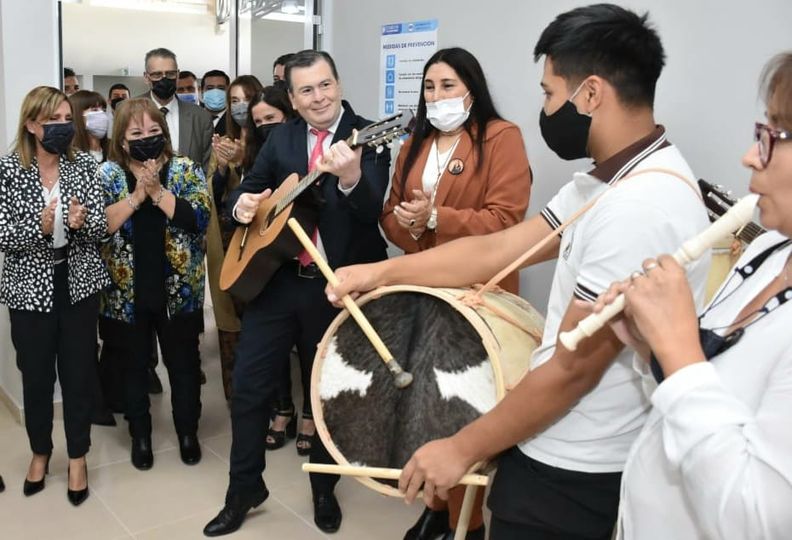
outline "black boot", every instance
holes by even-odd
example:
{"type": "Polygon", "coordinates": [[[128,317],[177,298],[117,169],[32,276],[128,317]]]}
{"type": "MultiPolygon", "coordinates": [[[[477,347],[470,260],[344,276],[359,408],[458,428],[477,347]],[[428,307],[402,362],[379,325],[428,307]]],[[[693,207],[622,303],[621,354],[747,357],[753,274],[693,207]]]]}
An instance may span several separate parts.
{"type": "Polygon", "coordinates": [[[149,470],[153,465],[153,456],[152,445],[150,436],[144,436],[142,437],[133,437],[132,441],[131,456],[131,462],[138,470],[149,470]]]}
{"type": "Polygon", "coordinates": [[[449,526],[449,514],[447,510],[439,511],[434,511],[427,507],[414,525],[405,533],[404,540],[434,540],[442,535],[446,534],[451,530],[449,526]]]}
{"type": "Polygon", "coordinates": [[[226,497],[225,505],[218,515],[206,525],[203,531],[204,535],[208,537],[213,537],[220,536],[232,533],[239,529],[243,522],[248,511],[253,508],[257,507],[267,499],[269,493],[265,486],[264,490],[252,495],[243,496],[238,494],[234,494],[226,497]]]}

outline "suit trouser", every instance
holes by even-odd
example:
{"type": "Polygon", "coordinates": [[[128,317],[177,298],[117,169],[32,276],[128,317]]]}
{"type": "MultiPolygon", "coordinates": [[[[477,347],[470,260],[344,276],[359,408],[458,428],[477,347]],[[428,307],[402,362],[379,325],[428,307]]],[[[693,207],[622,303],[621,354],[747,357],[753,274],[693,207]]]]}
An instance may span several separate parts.
{"type": "Polygon", "coordinates": [[[198,353],[198,337],[202,313],[198,312],[175,316],[169,319],[164,310],[157,312],[145,310],[135,310],[135,324],[125,324],[126,338],[129,353],[125,355],[125,391],[126,413],[131,437],[148,437],[151,432],[150,404],[148,390],[148,368],[150,360],[150,345],[152,329],[156,331],[169,377],[171,389],[172,414],[177,434],[181,436],[196,434],[201,411],[199,358],[198,353]]]}
{"type": "Polygon", "coordinates": [[[53,393],[56,373],[61,386],[63,398],[63,413],[68,455],[72,460],[87,454],[90,444],[90,423],[94,400],[96,331],[99,303],[98,294],[94,294],[74,304],[69,301],[67,279],[68,268],[66,261],[54,266],[54,309],[49,313],[9,309],[12,341],[17,353],[17,365],[22,374],[25,423],[32,451],[37,454],[50,454],[53,447],[51,435],[53,423],[53,393]]]}
{"type": "MultiPolygon", "coordinates": [[[[246,308],[243,316],[240,340],[237,346],[233,378],[233,394],[231,403],[232,431],[229,495],[254,493],[262,490],[265,486],[261,476],[266,466],[265,453],[266,428],[277,387],[282,379],[283,370],[288,369],[290,350],[296,343],[304,382],[310,380],[310,372],[318,343],[338,310],[328,303],[324,293],[326,281],[320,277],[309,279],[298,276],[295,263],[290,261],[275,273],[263,291],[246,308]]],[[[331,492],[338,480],[338,476],[310,474],[313,492],[331,492]]],[[[314,437],[310,462],[334,463],[319,439],[314,437]]]]}

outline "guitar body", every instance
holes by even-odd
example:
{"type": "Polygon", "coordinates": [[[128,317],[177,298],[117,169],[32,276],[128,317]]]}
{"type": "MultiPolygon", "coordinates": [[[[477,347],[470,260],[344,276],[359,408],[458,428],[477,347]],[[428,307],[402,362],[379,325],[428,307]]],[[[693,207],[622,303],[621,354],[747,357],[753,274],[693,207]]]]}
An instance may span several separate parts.
{"type": "Polygon", "coordinates": [[[283,263],[296,257],[302,250],[302,246],[286,224],[289,218],[294,217],[306,231],[311,231],[317,224],[317,211],[296,201],[288,205],[278,214],[274,215],[278,203],[291,191],[296,187],[300,179],[295,172],[285,180],[270,197],[261,203],[253,220],[246,226],[237,227],[226,253],[220,275],[220,287],[242,301],[249,302],[261,292],[272,276],[283,263]]]}

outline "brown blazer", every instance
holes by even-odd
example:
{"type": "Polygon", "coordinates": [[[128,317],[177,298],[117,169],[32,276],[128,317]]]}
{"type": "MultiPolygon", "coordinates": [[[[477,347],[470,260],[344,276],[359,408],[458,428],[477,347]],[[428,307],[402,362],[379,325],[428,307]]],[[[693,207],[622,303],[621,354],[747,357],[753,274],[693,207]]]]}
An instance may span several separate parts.
{"type": "MultiPolygon", "coordinates": [[[[532,176],[521,133],[517,126],[504,120],[493,120],[487,126],[483,151],[483,164],[477,173],[477,153],[469,133],[463,132],[455,150],[440,178],[435,201],[438,225],[435,231],[426,231],[416,242],[407,230],[399,225],[393,213],[394,207],[404,200],[410,200],[413,189],[422,189],[423,170],[434,138],[426,138],[406,181],[406,185],[402,187],[402,170],[412,139],[408,140],[398,156],[389,194],[380,222],[387,238],[407,253],[422,251],[464,236],[487,234],[505,229],[523,220],[529,204],[532,176]],[[465,166],[459,174],[453,175],[448,170],[458,158],[465,166]]],[[[501,287],[517,295],[519,288],[519,277],[516,271],[500,282],[501,287]]]]}

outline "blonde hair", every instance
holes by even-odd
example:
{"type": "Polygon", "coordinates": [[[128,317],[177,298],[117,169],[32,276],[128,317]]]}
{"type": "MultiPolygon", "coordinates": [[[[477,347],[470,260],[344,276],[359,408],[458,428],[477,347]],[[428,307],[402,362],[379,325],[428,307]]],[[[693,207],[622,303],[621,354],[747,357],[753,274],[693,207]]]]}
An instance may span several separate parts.
{"type": "MultiPolygon", "coordinates": [[[[48,86],[39,86],[30,91],[24,98],[21,108],[16,138],[11,152],[16,152],[24,169],[29,169],[33,158],[36,154],[37,143],[35,135],[28,130],[25,124],[29,121],[37,121],[41,117],[50,118],[64,101],[69,102],[67,97],[61,90],[48,86]]],[[[74,155],[71,144],[65,154],[68,160],[74,160],[74,155]]]]}
{"type": "Polygon", "coordinates": [[[113,129],[110,147],[109,159],[127,169],[129,168],[129,155],[124,149],[125,133],[132,119],[135,119],[141,126],[143,123],[143,116],[148,115],[150,119],[159,125],[165,138],[165,147],[162,154],[168,161],[174,154],[170,141],[170,136],[164,115],[149,97],[123,100],[116,108],[113,123],[113,129]]]}
{"type": "Polygon", "coordinates": [[[777,124],[775,127],[786,130],[792,130],[792,52],[784,52],[773,57],[764,68],[760,79],[761,83],[761,93],[766,105],[774,111],[772,121],[777,124]]]}

